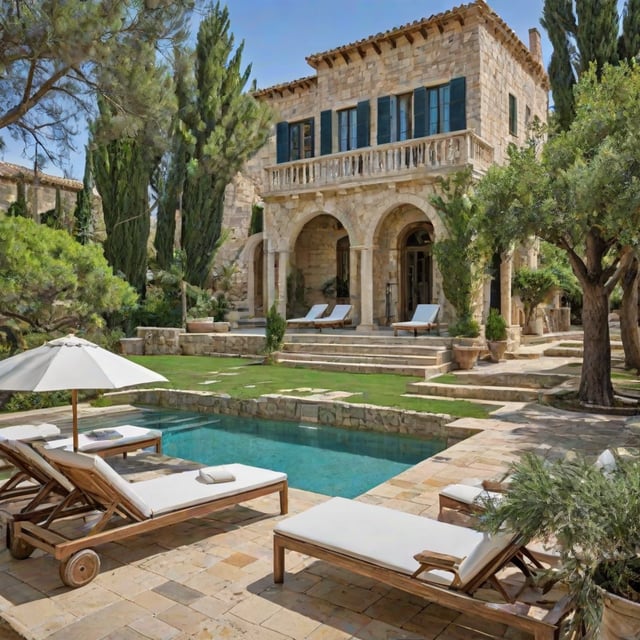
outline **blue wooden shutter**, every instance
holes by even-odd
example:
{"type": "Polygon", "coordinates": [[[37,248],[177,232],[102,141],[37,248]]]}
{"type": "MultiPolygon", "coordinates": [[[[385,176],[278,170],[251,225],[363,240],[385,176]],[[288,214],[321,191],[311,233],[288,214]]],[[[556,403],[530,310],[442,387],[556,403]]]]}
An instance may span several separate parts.
{"type": "Polygon", "coordinates": [[[370,104],[368,100],[357,102],[357,148],[368,147],[370,144],[370,104]]]}
{"type": "Polygon", "coordinates": [[[413,116],[414,120],[414,138],[419,138],[427,135],[428,128],[427,113],[428,115],[427,102],[427,89],[424,87],[419,87],[414,90],[413,99],[413,106],[414,112],[413,116]]]}
{"type": "Polygon", "coordinates": [[[330,110],[321,111],[320,118],[320,125],[321,129],[320,136],[320,155],[332,154],[332,130],[333,112],[330,110]]]}
{"type": "Polygon", "coordinates": [[[463,130],[467,128],[466,121],[466,82],[464,77],[451,79],[450,86],[450,130],[453,131],[463,130]]]}
{"type": "Polygon", "coordinates": [[[391,142],[391,96],[383,96],[378,98],[378,116],[377,139],[377,144],[383,144],[391,142]]]}
{"type": "Polygon", "coordinates": [[[289,126],[288,122],[280,122],[276,124],[276,159],[277,163],[289,162],[289,126]]]}

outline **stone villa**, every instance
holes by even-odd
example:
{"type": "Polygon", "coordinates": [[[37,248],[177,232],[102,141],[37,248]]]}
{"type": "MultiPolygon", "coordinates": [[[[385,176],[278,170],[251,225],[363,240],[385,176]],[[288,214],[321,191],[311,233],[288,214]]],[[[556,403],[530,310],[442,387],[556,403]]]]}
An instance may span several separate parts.
{"type": "MultiPolygon", "coordinates": [[[[262,315],[275,300],[281,312],[299,312],[316,302],[349,302],[354,306],[353,323],[366,330],[410,317],[417,303],[440,302],[445,322],[452,312],[443,294],[438,266],[432,256],[432,244],[443,232],[442,223],[428,199],[437,189],[437,178],[468,166],[480,177],[492,163],[503,162],[509,143],[523,144],[528,123],[535,118],[547,122],[549,82],[542,62],[541,39],[537,29],[530,29],[528,48],[483,0],[476,1],[307,58],[315,74],[255,92],[256,98],[271,105],[278,121],[268,144],[254,157],[229,193],[230,211],[236,211],[238,188],[263,206],[263,231],[244,238],[236,252],[245,281],[248,314],[262,315]]],[[[513,270],[524,263],[536,267],[535,249],[494,257],[494,278],[488,279],[477,315],[484,317],[492,305],[515,325],[520,324],[521,312],[511,298],[510,280],[513,270]]]]}

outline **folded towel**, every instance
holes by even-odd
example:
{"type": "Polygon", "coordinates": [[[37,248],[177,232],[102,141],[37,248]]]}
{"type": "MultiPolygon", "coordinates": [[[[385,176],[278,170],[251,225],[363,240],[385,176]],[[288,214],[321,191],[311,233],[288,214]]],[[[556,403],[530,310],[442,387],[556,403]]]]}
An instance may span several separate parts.
{"type": "Polygon", "coordinates": [[[114,429],[104,429],[100,430],[94,430],[85,434],[89,438],[97,440],[113,440],[118,439],[123,437],[121,433],[114,429]]]}
{"type": "Polygon", "coordinates": [[[214,466],[212,467],[203,468],[199,470],[199,481],[209,484],[234,481],[236,477],[223,466],[214,466]]]}

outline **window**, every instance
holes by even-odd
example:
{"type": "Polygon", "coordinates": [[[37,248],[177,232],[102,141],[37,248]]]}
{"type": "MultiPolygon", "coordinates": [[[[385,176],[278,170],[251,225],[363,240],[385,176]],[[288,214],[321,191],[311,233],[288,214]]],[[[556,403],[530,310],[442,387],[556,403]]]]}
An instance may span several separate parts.
{"type": "Polygon", "coordinates": [[[358,148],[357,123],[357,107],[346,109],[338,112],[339,142],[339,151],[346,151],[358,148]]]}
{"type": "Polygon", "coordinates": [[[293,161],[301,159],[313,157],[313,121],[311,119],[290,124],[289,129],[289,160],[293,161]]]}
{"type": "Polygon", "coordinates": [[[397,122],[396,137],[396,141],[403,141],[412,138],[412,93],[396,96],[397,111],[396,122],[397,122]]]}
{"type": "Polygon", "coordinates": [[[509,133],[513,136],[517,136],[517,101],[515,96],[509,93],[509,133]]]}
{"type": "Polygon", "coordinates": [[[446,133],[450,131],[450,84],[440,86],[428,89],[428,106],[429,120],[428,135],[434,135],[440,133],[446,133]]]}

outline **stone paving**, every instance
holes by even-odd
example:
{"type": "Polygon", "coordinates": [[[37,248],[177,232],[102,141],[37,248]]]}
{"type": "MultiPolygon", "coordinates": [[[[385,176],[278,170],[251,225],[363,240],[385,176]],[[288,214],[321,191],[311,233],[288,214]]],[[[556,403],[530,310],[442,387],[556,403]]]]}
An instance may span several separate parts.
{"type": "MultiPolygon", "coordinates": [[[[299,554],[287,551],[285,583],[277,586],[272,582],[272,529],[279,516],[276,494],[123,542],[104,545],[99,550],[103,566],[98,577],[87,586],[71,591],[59,581],[57,561],[37,551],[29,560],[15,561],[6,550],[0,552],[0,638],[26,638],[36,640],[216,640],[220,639],[295,640],[487,640],[492,639],[523,640],[529,636],[500,625],[484,623],[299,554]]],[[[640,446],[640,434],[621,417],[569,413],[534,404],[522,405],[511,404],[492,420],[461,419],[459,425],[477,427],[482,431],[367,492],[357,499],[436,518],[438,490],[449,482],[502,477],[511,462],[528,449],[550,458],[578,449],[593,457],[608,446],[640,446]]],[[[290,515],[327,499],[322,495],[290,489],[290,515]]],[[[131,471],[143,468],[144,457],[130,457],[131,471]]],[[[503,366],[531,366],[524,363],[503,366]]]]}

